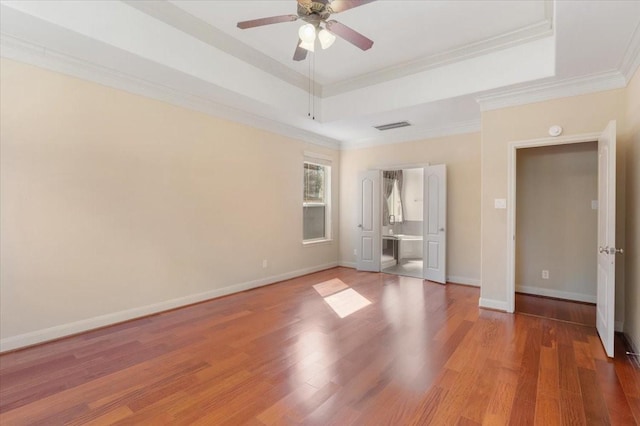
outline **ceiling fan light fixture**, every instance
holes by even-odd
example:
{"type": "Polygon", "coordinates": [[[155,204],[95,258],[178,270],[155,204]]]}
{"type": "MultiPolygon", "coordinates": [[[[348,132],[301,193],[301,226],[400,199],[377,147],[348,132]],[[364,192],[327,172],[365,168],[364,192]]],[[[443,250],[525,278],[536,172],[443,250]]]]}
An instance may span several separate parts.
{"type": "Polygon", "coordinates": [[[299,47],[300,47],[307,50],[307,51],[314,52],[315,43],[314,41],[308,42],[307,42],[303,40],[299,45],[299,47]]]}
{"type": "Polygon", "coordinates": [[[314,26],[314,25],[308,23],[306,24],[301,26],[298,33],[299,34],[299,38],[304,42],[308,43],[312,43],[315,41],[316,35],[316,30],[314,26]]]}
{"type": "Polygon", "coordinates": [[[318,34],[318,38],[320,42],[322,49],[326,49],[330,47],[335,41],[336,40],[336,36],[326,29],[321,29],[318,34]]]}

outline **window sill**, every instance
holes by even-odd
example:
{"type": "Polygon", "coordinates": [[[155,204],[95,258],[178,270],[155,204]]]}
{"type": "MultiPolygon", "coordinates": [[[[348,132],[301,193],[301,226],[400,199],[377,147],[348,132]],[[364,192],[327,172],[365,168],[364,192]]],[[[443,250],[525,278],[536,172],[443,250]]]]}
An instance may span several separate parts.
{"type": "Polygon", "coordinates": [[[329,238],[330,239],[323,239],[304,241],[302,242],[303,246],[312,246],[325,244],[329,244],[333,242],[333,240],[329,238]]]}

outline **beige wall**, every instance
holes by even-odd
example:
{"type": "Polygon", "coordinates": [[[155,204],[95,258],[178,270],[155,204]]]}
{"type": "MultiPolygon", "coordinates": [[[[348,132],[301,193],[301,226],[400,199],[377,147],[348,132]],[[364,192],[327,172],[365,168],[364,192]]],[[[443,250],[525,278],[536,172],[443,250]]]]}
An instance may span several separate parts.
{"type": "Polygon", "coordinates": [[[347,264],[353,264],[356,260],[353,253],[357,245],[357,206],[358,194],[357,177],[359,172],[379,167],[433,164],[447,164],[447,221],[448,225],[447,246],[447,275],[453,281],[462,281],[478,284],[480,273],[480,217],[479,213],[480,199],[480,134],[473,133],[433,139],[344,151],[341,156],[341,166],[340,261],[347,264]]]}
{"type": "Polygon", "coordinates": [[[597,142],[519,149],[517,153],[516,198],[516,290],[527,293],[592,302],[596,300],[596,283],[597,210],[592,208],[592,200],[598,200],[597,187],[598,175],[597,142]],[[549,279],[542,279],[542,270],[549,270],[549,279]]]}
{"type": "Polygon", "coordinates": [[[640,70],[637,70],[627,89],[625,138],[629,141],[626,156],[626,231],[625,252],[626,264],[625,279],[626,283],[625,290],[626,305],[625,310],[625,333],[634,344],[636,351],[640,349],[640,70]]]}
{"type": "Polygon", "coordinates": [[[302,162],[305,149],[333,157],[334,238],[338,238],[339,152],[308,145],[295,140],[9,60],[1,60],[1,269],[0,334],[6,347],[45,338],[166,307],[167,300],[181,303],[219,294],[241,283],[254,285],[337,262],[338,242],[302,247],[302,162]],[[268,268],[262,268],[262,259],[268,259],[268,268]]]}
{"type": "Polygon", "coordinates": [[[625,331],[640,344],[640,227],[637,219],[640,215],[640,78],[637,73],[628,88],[486,112],[482,116],[482,132],[349,151],[337,152],[134,95],[3,59],[1,71],[0,310],[0,339],[25,342],[154,311],[171,301],[180,304],[328,265],[336,261],[354,263],[358,171],[383,166],[445,163],[448,167],[448,276],[476,282],[482,278],[482,298],[506,303],[506,210],[493,209],[493,199],[507,197],[507,143],[546,136],[550,125],[561,124],[567,135],[601,131],[612,118],[619,122],[618,177],[618,244],[626,249],[618,284],[616,320],[625,319],[625,331]],[[305,149],[333,157],[333,243],[302,247],[301,164],[305,149]],[[261,268],[265,257],[269,268],[261,268]]]}
{"type": "MultiPolygon", "coordinates": [[[[482,188],[481,210],[482,222],[481,248],[482,252],[482,288],[481,293],[483,301],[506,307],[508,298],[507,291],[507,210],[498,210],[494,208],[494,198],[507,198],[508,152],[508,144],[513,141],[520,141],[548,137],[548,128],[556,123],[564,128],[564,135],[572,135],[601,132],[610,120],[617,120],[619,128],[624,125],[625,113],[625,88],[586,95],[565,98],[490,111],[482,112],[482,162],[481,166],[482,188]]],[[[623,137],[618,144],[618,197],[617,239],[621,245],[624,239],[624,188],[625,174],[624,155],[626,147],[626,142],[623,137]]],[[[622,323],[624,316],[624,285],[618,285],[616,289],[616,321],[622,323]]],[[[618,282],[624,282],[623,266],[624,260],[620,259],[618,263],[621,268],[617,276],[618,282]]]]}

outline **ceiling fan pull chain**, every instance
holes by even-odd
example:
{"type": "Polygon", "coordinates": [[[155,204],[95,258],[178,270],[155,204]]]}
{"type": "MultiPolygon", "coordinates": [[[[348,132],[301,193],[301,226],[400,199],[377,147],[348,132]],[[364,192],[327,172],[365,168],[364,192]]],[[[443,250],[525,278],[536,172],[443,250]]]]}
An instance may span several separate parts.
{"type": "Polygon", "coordinates": [[[308,63],[308,77],[309,81],[308,86],[308,117],[311,118],[312,103],[311,94],[311,60],[309,60],[308,63]]]}

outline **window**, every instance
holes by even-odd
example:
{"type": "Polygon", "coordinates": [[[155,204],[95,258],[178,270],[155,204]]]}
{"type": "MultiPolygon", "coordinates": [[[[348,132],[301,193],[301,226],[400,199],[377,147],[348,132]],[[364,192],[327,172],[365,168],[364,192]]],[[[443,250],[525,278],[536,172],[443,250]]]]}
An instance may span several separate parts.
{"type": "Polygon", "coordinates": [[[303,202],[303,240],[305,243],[309,242],[329,240],[331,237],[330,215],[331,217],[330,204],[331,172],[331,166],[325,161],[320,160],[316,161],[304,161],[304,179],[303,202]],[[321,161],[328,164],[320,164],[321,161]]]}

